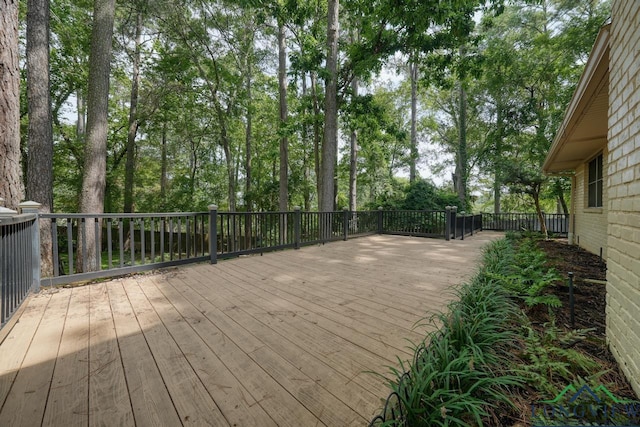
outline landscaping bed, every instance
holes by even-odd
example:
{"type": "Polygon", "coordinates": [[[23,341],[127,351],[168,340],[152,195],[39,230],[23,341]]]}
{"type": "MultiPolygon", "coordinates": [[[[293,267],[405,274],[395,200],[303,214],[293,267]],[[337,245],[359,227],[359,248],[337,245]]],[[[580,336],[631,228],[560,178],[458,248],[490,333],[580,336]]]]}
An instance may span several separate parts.
{"type": "MultiPolygon", "coordinates": [[[[606,285],[591,280],[606,281],[606,265],[599,257],[575,245],[568,245],[566,239],[555,239],[553,240],[539,240],[538,245],[545,253],[549,262],[549,266],[556,269],[564,279],[557,282],[551,287],[547,288],[546,292],[556,294],[562,303],[561,307],[552,309],[557,325],[567,331],[571,329],[568,284],[568,272],[574,272],[574,294],[575,306],[574,310],[575,328],[580,329],[591,329],[585,340],[577,342],[575,346],[582,352],[592,357],[600,362],[604,370],[610,370],[602,380],[616,385],[615,393],[619,396],[631,399],[637,399],[631,386],[619,369],[613,356],[606,343],[606,285]]],[[[529,317],[533,324],[548,321],[549,317],[543,310],[536,313],[529,313],[529,317]]]]}
{"type": "MultiPolygon", "coordinates": [[[[584,389],[605,395],[595,399],[600,407],[638,400],[628,382],[619,369],[606,344],[605,310],[606,294],[606,267],[599,257],[559,240],[545,240],[535,235],[524,236],[510,232],[507,238],[493,243],[486,249],[480,270],[472,280],[458,289],[458,298],[437,319],[441,327],[416,346],[416,355],[411,365],[394,371],[398,380],[389,385],[393,392],[384,412],[372,425],[401,426],[512,426],[523,427],[531,425],[537,408],[535,425],[602,425],[591,419],[590,424],[580,423],[567,414],[566,421],[556,413],[544,413],[551,405],[571,407],[584,389]],[[571,326],[567,276],[569,271],[574,272],[575,320],[571,326]]],[[[618,413],[611,422],[624,422],[618,413]]]]}

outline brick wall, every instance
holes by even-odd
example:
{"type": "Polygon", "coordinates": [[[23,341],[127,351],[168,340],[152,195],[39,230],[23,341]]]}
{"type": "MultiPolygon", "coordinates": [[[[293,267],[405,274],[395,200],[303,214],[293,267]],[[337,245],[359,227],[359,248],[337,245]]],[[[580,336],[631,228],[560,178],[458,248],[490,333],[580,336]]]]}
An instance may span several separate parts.
{"type": "Polygon", "coordinates": [[[608,238],[607,335],[610,346],[622,369],[633,384],[636,393],[640,395],[640,30],[640,0],[613,0],[612,5],[612,24],[610,44],[610,72],[608,181],[608,238]]]}
{"type": "MultiPolygon", "coordinates": [[[[599,254],[602,247],[603,258],[606,259],[607,255],[607,215],[608,207],[607,202],[608,197],[606,187],[603,191],[603,208],[588,208],[588,162],[576,169],[573,208],[574,221],[575,226],[574,231],[574,243],[595,254],[599,254]]],[[[605,185],[607,178],[606,173],[608,165],[607,160],[608,154],[604,145],[607,143],[603,141],[603,166],[605,185]]]]}

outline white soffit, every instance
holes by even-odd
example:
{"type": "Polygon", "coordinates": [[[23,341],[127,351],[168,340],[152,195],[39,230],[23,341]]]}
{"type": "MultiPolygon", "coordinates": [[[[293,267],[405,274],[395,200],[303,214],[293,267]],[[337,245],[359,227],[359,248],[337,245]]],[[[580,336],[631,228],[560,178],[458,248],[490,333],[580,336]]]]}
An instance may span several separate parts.
{"type": "Polygon", "coordinates": [[[606,146],[608,126],[609,72],[609,34],[610,24],[606,24],[600,31],[578,84],[543,166],[543,172],[548,173],[555,173],[573,170],[606,146]]]}

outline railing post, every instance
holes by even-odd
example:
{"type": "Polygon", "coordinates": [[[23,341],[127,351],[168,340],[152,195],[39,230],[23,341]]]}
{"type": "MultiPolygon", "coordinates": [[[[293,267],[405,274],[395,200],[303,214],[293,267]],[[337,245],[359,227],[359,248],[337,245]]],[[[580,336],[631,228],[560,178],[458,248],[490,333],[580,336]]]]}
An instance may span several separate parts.
{"type": "Polygon", "coordinates": [[[383,232],[383,207],[379,206],[381,207],[378,207],[378,216],[377,214],[378,220],[378,234],[382,234],[383,232]]]}
{"type": "Polygon", "coordinates": [[[32,282],[31,287],[34,292],[38,292],[40,288],[40,281],[41,273],[40,269],[41,265],[40,242],[39,216],[38,215],[41,204],[33,201],[26,201],[19,204],[20,211],[25,214],[35,214],[36,216],[31,227],[32,239],[32,282]]]}
{"type": "Polygon", "coordinates": [[[485,213],[483,212],[481,212],[480,217],[481,221],[480,227],[480,231],[483,231],[484,229],[484,221],[485,213]]]}
{"type": "Polygon", "coordinates": [[[299,249],[301,245],[301,206],[294,206],[294,248],[299,249]]]}
{"type": "Polygon", "coordinates": [[[446,219],[445,224],[445,237],[446,241],[449,241],[451,236],[451,215],[452,207],[450,206],[446,206],[445,209],[446,214],[445,215],[446,219]]]}
{"type": "Polygon", "coordinates": [[[457,234],[457,211],[458,207],[456,206],[451,206],[452,217],[453,227],[453,238],[455,241],[457,234]]]}
{"type": "Polygon", "coordinates": [[[475,216],[472,211],[471,216],[471,236],[473,236],[473,234],[475,226],[475,216]]]}
{"type": "Polygon", "coordinates": [[[218,205],[209,205],[209,240],[210,264],[217,264],[217,213],[218,205]]]}
{"type": "Polygon", "coordinates": [[[343,211],[343,239],[344,241],[348,240],[349,222],[349,213],[350,213],[348,208],[344,208],[343,211]]]}
{"type": "Polygon", "coordinates": [[[460,212],[462,219],[462,227],[461,240],[465,240],[464,239],[466,228],[466,213],[467,212],[464,211],[460,212]]]}

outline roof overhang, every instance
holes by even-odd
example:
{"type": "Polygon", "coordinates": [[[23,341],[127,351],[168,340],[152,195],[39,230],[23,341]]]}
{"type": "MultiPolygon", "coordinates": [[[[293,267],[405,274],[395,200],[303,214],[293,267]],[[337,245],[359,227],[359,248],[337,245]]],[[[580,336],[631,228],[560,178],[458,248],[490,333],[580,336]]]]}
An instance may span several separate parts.
{"type": "Polygon", "coordinates": [[[558,174],[574,170],[604,148],[607,143],[609,95],[609,46],[610,24],[606,24],[601,28],[584,70],[549,152],[543,165],[543,171],[548,174],[558,174]]]}

